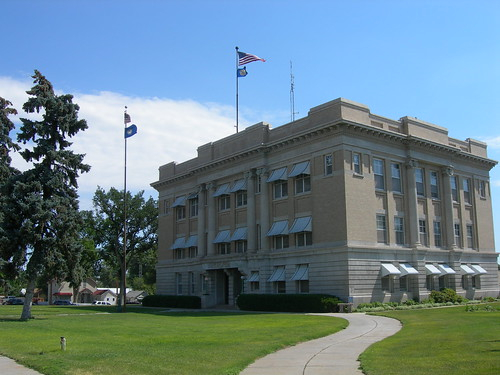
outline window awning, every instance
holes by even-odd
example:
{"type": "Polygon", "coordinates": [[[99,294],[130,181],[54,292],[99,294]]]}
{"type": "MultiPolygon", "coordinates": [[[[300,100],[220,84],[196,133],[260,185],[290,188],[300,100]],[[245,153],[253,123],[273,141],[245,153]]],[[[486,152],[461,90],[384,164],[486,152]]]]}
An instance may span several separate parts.
{"type": "Polygon", "coordinates": [[[441,270],[443,274],[447,275],[448,274],[456,274],[455,270],[454,270],[447,264],[438,264],[439,269],[441,270]]]}
{"type": "Polygon", "coordinates": [[[192,247],[197,247],[198,245],[198,236],[196,235],[191,235],[187,240],[185,244],[186,249],[187,248],[192,247]]]}
{"type": "Polygon", "coordinates": [[[190,193],[187,198],[188,200],[197,198],[198,196],[198,192],[192,192],[194,193],[190,193]]]}
{"type": "Polygon", "coordinates": [[[235,241],[246,240],[247,238],[247,227],[242,227],[238,228],[234,231],[232,236],[231,237],[230,241],[235,241]]]}
{"type": "Polygon", "coordinates": [[[213,197],[216,197],[229,194],[229,183],[224,183],[226,184],[219,185],[213,195],[213,197]]]}
{"type": "Polygon", "coordinates": [[[312,231],[312,217],[310,216],[306,216],[308,217],[304,217],[296,218],[290,229],[289,233],[310,232],[312,231]]]}
{"type": "Polygon", "coordinates": [[[478,274],[486,274],[487,272],[486,270],[479,265],[472,264],[471,267],[475,272],[473,273],[478,274]]]}
{"type": "Polygon", "coordinates": [[[184,248],[186,247],[186,241],[184,237],[180,237],[176,239],[171,247],[171,249],[175,249],[184,248]]]}
{"type": "Polygon", "coordinates": [[[400,275],[401,273],[401,271],[397,269],[397,267],[390,263],[382,263],[381,265],[381,269],[382,277],[384,277],[390,275],[400,275]]]}
{"type": "Polygon", "coordinates": [[[426,270],[426,274],[429,275],[440,275],[441,273],[441,272],[438,268],[431,264],[426,264],[425,266],[426,270]]]}
{"type": "Polygon", "coordinates": [[[282,167],[284,168],[275,169],[268,178],[267,181],[268,182],[272,182],[280,180],[287,180],[287,167],[282,167]]]}
{"type": "Polygon", "coordinates": [[[462,274],[467,275],[472,275],[476,272],[473,269],[468,266],[464,264],[463,263],[460,267],[461,271],[462,274]]]}
{"type": "Polygon", "coordinates": [[[248,282],[258,282],[259,280],[259,272],[255,271],[257,272],[252,272],[250,278],[249,277],[248,282]]]}
{"type": "Polygon", "coordinates": [[[230,230],[223,230],[218,233],[213,242],[214,243],[227,243],[231,241],[230,238],[230,230]]]}
{"type": "Polygon", "coordinates": [[[275,268],[272,275],[271,276],[268,280],[269,282],[284,281],[285,281],[285,266],[277,266],[279,267],[275,267],[275,268]]]}
{"type": "Polygon", "coordinates": [[[186,196],[185,195],[177,197],[172,205],[172,209],[173,208],[180,206],[185,206],[186,196]]]}
{"type": "Polygon", "coordinates": [[[274,222],[267,234],[267,236],[273,236],[286,235],[289,233],[288,228],[288,222],[289,221],[285,220],[284,221],[280,221],[274,222]]]}
{"type": "Polygon", "coordinates": [[[309,161],[305,161],[305,162],[298,163],[293,166],[291,173],[290,171],[289,177],[295,177],[302,174],[306,174],[309,175],[310,173],[310,163],[309,161]]]}
{"type": "Polygon", "coordinates": [[[401,272],[402,277],[403,276],[410,275],[414,275],[418,274],[418,271],[413,267],[409,264],[406,264],[400,263],[399,267],[401,272]]]}
{"type": "Polygon", "coordinates": [[[235,181],[229,192],[231,193],[240,191],[245,190],[247,190],[247,180],[245,179],[241,179],[236,181],[235,181]]]}
{"type": "Polygon", "coordinates": [[[308,265],[306,264],[302,264],[297,267],[295,272],[292,277],[291,280],[299,281],[300,280],[308,280],[308,265]]]}

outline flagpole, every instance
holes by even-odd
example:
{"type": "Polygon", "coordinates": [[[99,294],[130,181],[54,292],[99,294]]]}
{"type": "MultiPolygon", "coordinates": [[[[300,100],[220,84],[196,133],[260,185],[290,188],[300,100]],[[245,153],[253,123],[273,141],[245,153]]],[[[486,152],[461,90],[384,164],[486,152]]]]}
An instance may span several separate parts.
{"type": "Polygon", "coordinates": [[[238,63],[239,59],[238,52],[239,48],[237,46],[235,47],[236,51],[236,75],[235,73],[236,81],[236,133],[238,133],[239,121],[239,99],[238,94],[239,96],[238,71],[238,63]]]}
{"type": "Polygon", "coordinates": [[[127,106],[125,106],[124,125],[125,129],[124,130],[124,195],[123,200],[124,204],[123,208],[124,214],[123,237],[123,252],[122,273],[121,278],[122,284],[121,289],[122,301],[119,303],[124,305],[120,306],[120,312],[123,306],[123,312],[126,312],[126,254],[127,232],[127,138],[128,138],[125,134],[127,126],[126,113],[127,115],[127,106]]]}

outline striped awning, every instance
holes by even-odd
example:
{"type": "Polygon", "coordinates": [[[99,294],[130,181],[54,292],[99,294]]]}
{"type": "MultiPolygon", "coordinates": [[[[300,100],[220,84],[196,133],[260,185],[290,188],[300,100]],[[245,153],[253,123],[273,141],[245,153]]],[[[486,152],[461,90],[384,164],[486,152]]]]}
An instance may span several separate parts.
{"type": "Polygon", "coordinates": [[[308,264],[300,264],[302,265],[298,265],[295,272],[292,277],[291,280],[297,281],[304,280],[308,280],[308,264]]]}
{"type": "Polygon", "coordinates": [[[267,236],[273,236],[286,235],[289,233],[288,228],[288,222],[289,221],[285,220],[284,221],[280,221],[274,222],[267,234],[267,236]]]}
{"type": "Polygon", "coordinates": [[[270,176],[268,177],[267,182],[272,182],[280,180],[284,180],[286,181],[288,177],[287,176],[287,167],[283,167],[278,169],[273,170],[270,176]]]}
{"type": "Polygon", "coordinates": [[[177,197],[172,205],[173,208],[180,206],[185,206],[186,198],[186,196],[185,195],[177,197]]]}
{"type": "Polygon", "coordinates": [[[295,164],[290,173],[288,177],[295,177],[299,175],[304,174],[309,175],[310,173],[310,162],[308,161],[304,161],[306,162],[303,162],[295,164]]]}
{"type": "Polygon", "coordinates": [[[310,216],[306,216],[308,217],[304,217],[296,218],[290,229],[290,233],[311,232],[312,232],[312,217],[310,216]]]}

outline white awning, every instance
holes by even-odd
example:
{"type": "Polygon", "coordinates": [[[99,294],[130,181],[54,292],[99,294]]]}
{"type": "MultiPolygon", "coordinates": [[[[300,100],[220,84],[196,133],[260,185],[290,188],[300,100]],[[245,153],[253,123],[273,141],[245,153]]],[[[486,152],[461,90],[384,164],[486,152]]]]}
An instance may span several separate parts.
{"type": "Polygon", "coordinates": [[[257,271],[253,272],[252,271],[250,278],[249,277],[248,282],[258,282],[259,280],[259,272],[257,271]]]}
{"type": "Polygon", "coordinates": [[[236,229],[231,237],[230,241],[234,241],[245,240],[247,239],[247,227],[241,227],[236,229]]]}
{"type": "Polygon", "coordinates": [[[230,241],[230,230],[223,230],[218,233],[213,242],[214,243],[229,243],[230,241]]]}
{"type": "Polygon", "coordinates": [[[306,216],[308,217],[304,217],[296,218],[290,229],[289,233],[312,232],[312,217],[310,216],[306,216]]]}
{"type": "Polygon", "coordinates": [[[176,239],[171,247],[171,249],[175,249],[184,248],[186,247],[185,242],[186,242],[185,237],[180,237],[176,239]]]}
{"type": "Polygon", "coordinates": [[[454,270],[447,264],[438,264],[439,269],[441,270],[443,274],[447,275],[448,274],[456,274],[455,270],[454,270]]]}
{"type": "Polygon", "coordinates": [[[401,275],[403,276],[410,275],[414,275],[418,274],[418,271],[413,267],[409,264],[406,264],[400,263],[400,267],[401,275]]]}
{"type": "Polygon", "coordinates": [[[398,270],[397,267],[390,263],[382,263],[381,265],[381,269],[382,277],[384,277],[390,275],[400,275],[401,273],[402,272],[398,270]]]}
{"type": "Polygon", "coordinates": [[[244,190],[247,190],[247,180],[245,179],[242,179],[235,181],[229,192],[231,193],[244,190]]]}
{"type": "Polygon", "coordinates": [[[198,236],[196,235],[191,235],[187,240],[185,246],[186,248],[193,247],[197,247],[198,243],[198,236]]]}
{"type": "Polygon", "coordinates": [[[280,180],[287,180],[287,167],[282,167],[284,168],[275,169],[268,178],[267,181],[268,182],[272,182],[280,180]]]}
{"type": "Polygon", "coordinates": [[[431,264],[426,264],[425,266],[426,270],[426,274],[429,275],[440,275],[441,273],[441,272],[438,268],[431,264]]]}
{"type": "Polygon", "coordinates": [[[475,271],[468,266],[464,264],[463,263],[460,267],[461,271],[462,274],[467,275],[471,275],[475,273],[475,271]]]}
{"type": "Polygon", "coordinates": [[[291,280],[297,280],[295,281],[302,280],[308,280],[308,265],[306,264],[300,264],[302,265],[298,265],[295,272],[292,277],[291,280]]]}
{"type": "Polygon", "coordinates": [[[487,272],[486,270],[479,265],[472,264],[471,266],[474,271],[476,271],[473,273],[478,274],[486,274],[487,272]]]}
{"type": "Polygon", "coordinates": [[[219,185],[213,195],[213,197],[216,197],[229,194],[229,183],[224,183],[226,184],[219,185]]]}
{"type": "Polygon", "coordinates": [[[280,221],[274,222],[267,234],[267,236],[273,236],[286,235],[289,233],[288,228],[288,222],[289,221],[285,220],[284,221],[280,221]]]}
{"type": "Polygon", "coordinates": [[[181,196],[177,197],[172,205],[172,208],[180,206],[185,206],[186,196],[182,195],[184,196],[181,196]]]}
{"type": "Polygon", "coordinates": [[[306,174],[309,175],[310,173],[310,162],[308,161],[304,161],[306,162],[303,162],[295,164],[290,173],[288,177],[295,177],[302,174],[306,174]]]}
{"type": "Polygon", "coordinates": [[[285,281],[285,266],[277,266],[279,267],[275,267],[275,268],[272,275],[271,276],[268,280],[269,282],[284,281],[285,281]]]}

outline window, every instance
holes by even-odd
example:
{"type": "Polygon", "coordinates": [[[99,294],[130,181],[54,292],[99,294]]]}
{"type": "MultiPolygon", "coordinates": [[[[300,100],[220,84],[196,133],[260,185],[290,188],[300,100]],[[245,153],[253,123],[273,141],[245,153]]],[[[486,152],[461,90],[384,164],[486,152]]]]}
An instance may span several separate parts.
{"type": "Polygon", "coordinates": [[[189,272],[188,278],[189,282],[189,293],[190,295],[194,295],[195,293],[195,277],[193,272],[189,272]]]}
{"type": "Polygon", "coordinates": [[[434,221],[434,246],[439,247],[443,246],[442,245],[441,230],[441,222],[439,221],[434,221]]]}
{"type": "Polygon", "coordinates": [[[295,193],[298,194],[306,192],[310,192],[311,188],[310,176],[305,174],[300,174],[302,175],[298,175],[295,179],[295,193]]]}
{"type": "Polygon", "coordinates": [[[462,289],[466,290],[470,289],[471,285],[470,284],[470,276],[466,274],[464,275],[462,275],[461,282],[462,289]]]}
{"type": "Polygon", "coordinates": [[[375,188],[379,190],[383,190],[385,189],[384,168],[384,161],[380,159],[374,159],[373,162],[373,167],[375,183],[375,188]]]}
{"type": "Polygon", "coordinates": [[[296,233],[296,245],[299,247],[309,246],[312,245],[312,232],[299,232],[301,233],[296,233]]]}
{"type": "Polygon", "coordinates": [[[473,225],[471,224],[467,224],[466,228],[467,242],[467,248],[473,249],[474,248],[473,235],[473,225]]]}
{"type": "Polygon", "coordinates": [[[176,287],[177,295],[182,295],[183,291],[182,278],[182,274],[180,273],[176,273],[176,287]]]}
{"type": "Polygon", "coordinates": [[[282,249],[289,248],[289,236],[287,235],[282,235],[280,236],[274,236],[274,241],[275,249],[277,250],[282,249]]]}
{"type": "Polygon", "coordinates": [[[285,266],[275,266],[272,274],[268,281],[273,283],[275,292],[278,293],[286,293],[285,268],[285,266]]]}
{"type": "Polygon", "coordinates": [[[190,217],[197,217],[198,215],[198,199],[197,197],[189,200],[190,206],[190,217]]]}
{"type": "Polygon", "coordinates": [[[399,278],[399,287],[400,291],[405,292],[409,291],[409,277],[407,276],[403,276],[399,278]]]}
{"type": "Polygon", "coordinates": [[[387,241],[387,234],[386,219],[385,215],[378,215],[376,216],[377,234],[377,242],[380,243],[386,243],[387,241]]]}
{"type": "Polygon", "coordinates": [[[426,278],[426,289],[430,291],[435,290],[436,290],[435,276],[433,275],[427,275],[426,278]]]}
{"type": "Polygon", "coordinates": [[[479,184],[479,194],[481,198],[486,198],[486,185],[485,181],[480,181],[479,184]]]}
{"type": "Polygon", "coordinates": [[[231,209],[230,208],[230,195],[221,195],[219,198],[219,211],[223,211],[231,209]]]}
{"type": "Polygon", "coordinates": [[[181,220],[185,219],[186,214],[185,210],[185,206],[179,206],[177,207],[176,208],[176,218],[177,220],[181,220]]]}
{"type": "Polygon", "coordinates": [[[278,180],[274,182],[274,197],[275,199],[284,198],[288,196],[288,185],[287,181],[282,180],[278,180]]]}
{"type": "Polygon", "coordinates": [[[381,278],[381,285],[382,291],[390,293],[393,293],[394,291],[394,277],[393,277],[389,275],[381,278]]]}
{"type": "Polygon", "coordinates": [[[404,229],[404,219],[401,217],[395,217],[394,219],[394,223],[396,238],[396,244],[401,245],[405,244],[404,229]]]}
{"type": "Polygon", "coordinates": [[[163,214],[167,215],[168,214],[170,213],[170,201],[168,200],[164,200],[163,203],[163,214]]]}
{"type": "Polygon", "coordinates": [[[425,196],[425,190],[424,173],[422,168],[416,168],[415,171],[416,187],[417,195],[420,196],[425,196]]]}
{"type": "Polygon", "coordinates": [[[440,290],[444,288],[448,288],[449,286],[449,279],[448,275],[443,275],[445,276],[441,276],[438,278],[439,290],[440,290]]]}
{"type": "Polygon", "coordinates": [[[217,246],[218,254],[222,255],[229,254],[230,254],[230,243],[222,242],[223,243],[218,243],[217,246]]]}
{"type": "Polygon", "coordinates": [[[466,178],[464,178],[463,181],[463,188],[464,198],[464,202],[468,204],[471,204],[470,184],[470,179],[466,178]]]}
{"type": "Polygon", "coordinates": [[[196,258],[198,253],[198,247],[196,246],[191,246],[193,247],[189,247],[188,250],[189,254],[189,258],[196,258]]]}
{"type": "Polygon", "coordinates": [[[236,241],[235,244],[236,252],[239,253],[245,253],[247,250],[247,241],[245,240],[238,240],[240,241],[236,241]]]}
{"type": "Polygon", "coordinates": [[[455,245],[458,247],[462,247],[461,244],[461,227],[459,223],[455,223],[454,226],[454,233],[455,245]]]}
{"type": "Polygon", "coordinates": [[[439,199],[439,190],[438,173],[434,171],[433,170],[430,174],[430,181],[431,193],[431,197],[435,199],[439,199]]]}
{"type": "Polygon", "coordinates": [[[459,201],[458,186],[457,180],[457,176],[451,176],[450,179],[451,188],[452,198],[454,202],[458,202],[459,201]]]}
{"type": "Polygon", "coordinates": [[[475,275],[474,277],[473,275],[471,282],[472,280],[472,288],[477,289],[481,289],[481,284],[480,275],[475,275]]]}
{"type": "Polygon", "coordinates": [[[236,193],[236,206],[238,207],[242,207],[247,205],[247,191],[243,190],[241,190],[236,193]]]}
{"type": "Polygon", "coordinates": [[[261,189],[262,177],[261,175],[257,175],[257,177],[255,181],[256,186],[255,191],[257,193],[261,193],[261,189]]]}
{"type": "Polygon", "coordinates": [[[184,257],[184,249],[182,248],[177,248],[173,250],[174,252],[174,259],[183,259],[184,257]]]}
{"type": "Polygon", "coordinates": [[[307,264],[300,264],[296,266],[295,271],[293,275],[290,280],[295,281],[295,289],[297,293],[308,293],[309,291],[309,265],[307,264]]]}
{"type": "Polygon", "coordinates": [[[391,168],[392,188],[393,192],[397,192],[401,193],[402,192],[401,173],[400,164],[395,163],[391,163],[391,168]]]}
{"type": "Polygon", "coordinates": [[[353,171],[357,174],[362,174],[361,163],[361,155],[358,153],[353,153],[353,171]]]}
{"type": "Polygon", "coordinates": [[[332,154],[328,154],[324,156],[324,174],[327,175],[331,175],[333,172],[333,158],[332,154]]]}
{"type": "Polygon", "coordinates": [[[419,222],[419,231],[420,241],[423,246],[428,246],[427,237],[427,231],[426,220],[420,219],[419,222]]]}
{"type": "Polygon", "coordinates": [[[249,279],[250,289],[251,292],[255,292],[260,290],[259,272],[257,271],[252,271],[249,279]]]}

